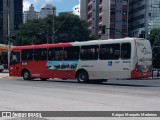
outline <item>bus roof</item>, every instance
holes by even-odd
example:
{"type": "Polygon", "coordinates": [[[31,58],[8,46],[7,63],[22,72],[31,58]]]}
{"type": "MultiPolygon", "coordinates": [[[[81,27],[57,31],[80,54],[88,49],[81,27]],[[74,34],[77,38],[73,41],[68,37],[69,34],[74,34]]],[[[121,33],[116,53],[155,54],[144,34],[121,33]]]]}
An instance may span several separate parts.
{"type": "Polygon", "coordinates": [[[67,47],[74,46],[89,45],[98,45],[104,43],[104,44],[107,43],[114,43],[129,42],[134,42],[136,40],[143,40],[145,39],[137,38],[130,38],[126,37],[128,38],[115,39],[101,40],[102,39],[98,40],[94,40],[79,42],[62,43],[50,44],[33,45],[21,46],[19,46],[13,47],[13,50],[29,49],[42,48],[49,48],[56,47],[54,48],[61,47],[67,47]]]}
{"type": "Polygon", "coordinates": [[[34,45],[20,46],[13,47],[13,50],[18,50],[25,49],[29,49],[42,48],[50,48],[54,46],[55,47],[60,47],[67,46],[71,46],[71,44],[69,43],[58,43],[54,44],[46,44],[34,45]]]}

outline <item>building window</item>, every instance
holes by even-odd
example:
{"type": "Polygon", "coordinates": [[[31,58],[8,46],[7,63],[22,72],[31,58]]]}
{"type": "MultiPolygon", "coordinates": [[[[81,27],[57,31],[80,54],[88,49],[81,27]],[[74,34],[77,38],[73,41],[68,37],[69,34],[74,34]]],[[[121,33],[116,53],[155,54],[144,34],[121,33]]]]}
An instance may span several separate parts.
{"type": "Polygon", "coordinates": [[[127,15],[127,11],[123,11],[123,15],[126,16],[127,15]]]}
{"type": "Polygon", "coordinates": [[[123,5],[127,5],[128,4],[127,0],[123,0],[123,5]]]}
{"type": "Polygon", "coordinates": [[[116,3],[116,1],[115,0],[111,0],[111,5],[115,5],[116,3]]]}
{"type": "Polygon", "coordinates": [[[122,23],[123,25],[127,25],[127,20],[126,19],[122,19],[122,23]]]}
{"type": "Polygon", "coordinates": [[[115,24],[115,19],[113,18],[111,18],[110,21],[112,24],[115,24]]]}

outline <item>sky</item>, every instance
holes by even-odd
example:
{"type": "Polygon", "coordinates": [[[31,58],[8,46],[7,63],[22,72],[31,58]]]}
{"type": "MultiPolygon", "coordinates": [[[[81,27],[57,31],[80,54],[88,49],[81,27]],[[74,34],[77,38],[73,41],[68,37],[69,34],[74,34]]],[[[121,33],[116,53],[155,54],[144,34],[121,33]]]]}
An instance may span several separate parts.
{"type": "Polygon", "coordinates": [[[23,11],[27,11],[28,10],[30,5],[33,4],[34,8],[35,6],[35,11],[40,12],[40,9],[46,5],[47,4],[51,4],[56,7],[57,13],[62,12],[67,12],[75,10],[74,13],[78,15],[79,15],[79,11],[77,8],[76,10],[74,9],[80,6],[80,0],[23,0],[23,4],[24,8],[23,6],[23,11]]]}

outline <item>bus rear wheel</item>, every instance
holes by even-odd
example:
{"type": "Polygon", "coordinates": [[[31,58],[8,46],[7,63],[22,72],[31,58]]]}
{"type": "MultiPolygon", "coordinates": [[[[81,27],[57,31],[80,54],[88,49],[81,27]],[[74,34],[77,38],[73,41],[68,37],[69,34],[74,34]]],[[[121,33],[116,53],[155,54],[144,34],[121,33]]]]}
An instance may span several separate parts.
{"type": "Polygon", "coordinates": [[[31,79],[30,74],[31,73],[27,70],[23,71],[23,74],[22,75],[24,80],[30,80],[31,79]]]}
{"type": "Polygon", "coordinates": [[[86,71],[82,70],[78,72],[77,77],[77,81],[80,83],[87,83],[89,80],[88,73],[86,71]]]}

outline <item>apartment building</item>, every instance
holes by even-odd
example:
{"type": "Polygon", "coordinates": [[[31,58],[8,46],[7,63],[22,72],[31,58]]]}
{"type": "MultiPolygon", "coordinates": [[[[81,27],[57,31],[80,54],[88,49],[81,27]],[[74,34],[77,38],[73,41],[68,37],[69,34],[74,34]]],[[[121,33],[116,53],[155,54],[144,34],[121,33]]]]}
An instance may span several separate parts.
{"type": "Polygon", "coordinates": [[[52,4],[47,4],[45,7],[41,8],[40,15],[39,13],[39,18],[43,18],[42,19],[47,17],[49,15],[54,15],[52,14],[56,15],[56,7],[51,5],[52,4]]]}
{"type": "Polygon", "coordinates": [[[81,0],[81,3],[80,16],[82,20],[86,20],[88,24],[88,28],[90,32],[90,34],[94,36],[94,35],[102,39],[117,38],[119,38],[126,37],[128,33],[128,21],[127,23],[128,17],[128,0],[85,0],[81,0]]]}
{"type": "Polygon", "coordinates": [[[28,20],[38,19],[39,17],[39,12],[36,12],[34,9],[34,7],[32,3],[31,6],[30,6],[28,11],[24,11],[23,14],[23,23],[26,23],[27,19],[28,20]]]}
{"type": "Polygon", "coordinates": [[[160,0],[129,0],[129,31],[129,36],[132,37],[144,37],[146,38],[149,33],[150,35],[150,31],[154,28],[160,28],[160,0]]]}

